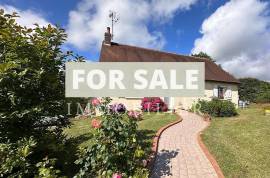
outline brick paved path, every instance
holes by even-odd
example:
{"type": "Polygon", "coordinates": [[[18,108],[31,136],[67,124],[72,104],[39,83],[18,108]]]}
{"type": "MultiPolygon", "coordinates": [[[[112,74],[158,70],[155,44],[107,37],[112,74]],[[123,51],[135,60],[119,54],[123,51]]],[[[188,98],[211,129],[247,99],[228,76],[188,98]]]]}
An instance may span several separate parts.
{"type": "Polygon", "coordinates": [[[160,137],[157,157],[154,164],[154,168],[152,173],[151,178],[167,177],[174,178],[214,178],[218,177],[212,165],[203,152],[198,143],[197,138],[197,134],[207,126],[207,122],[203,121],[201,117],[186,111],[179,111],[179,113],[183,119],[183,121],[165,130],[160,137]]]}

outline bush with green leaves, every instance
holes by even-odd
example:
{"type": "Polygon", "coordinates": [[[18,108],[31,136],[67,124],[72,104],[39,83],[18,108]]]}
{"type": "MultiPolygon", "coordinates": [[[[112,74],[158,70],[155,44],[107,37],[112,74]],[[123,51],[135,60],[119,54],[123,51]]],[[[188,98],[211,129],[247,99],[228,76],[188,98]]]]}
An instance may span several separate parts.
{"type": "Polygon", "coordinates": [[[228,100],[226,100],[212,99],[211,101],[201,100],[200,99],[196,105],[196,109],[197,107],[201,113],[208,114],[214,117],[229,117],[237,115],[237,111],[235,105],[235,104],[228,100]]]}
{"type": "Polygon", "coordinates": [[[36,148],[36,143],[33,139],[33,138],[28,139],[30,140],[24,139],[20,140],[16,143],[5,143],[7,144],[1,143],[0,146],[0,177],[26,177],[33,172],[33,167],[29,161],[29,155],[32,154],[32,150],[35,146],[36,148]]]}
{"type": "Polygon", "coordinates": [[[139,145],[138,140],[136,119],[129,117],[126,112],[122,112],[112,111],[109,105],[112,99],[108,98],[103,98],[98,107],[101,113],[100,120],[96,119],[92,121],[92,126],[96,129],[95,138],[95,143],[91,146],[87,148],[83,149],[79,152],[79,158],[76,162],[76,164],[79,164],[81,168],[79,172],[76,177],[112,177],[113,174],[117,173],[124,177],[128,177],[133,175],[137,172],[139,174],[143,174],[143,171],[138,171],[138,167],[139,168],[143,169],[142,163],[142,159],[145,153],[144,152],[139,145]]]}
{"type": "Polygon", "coordinates": [[[32,29],[18,25],[15,20],[18,17],[15,13],[11,15],[5,14],[3,10],[0,11],[0,100],[0,141],[10,140],[15,141],[23,137],[33,136],[39,139],[48,127],[54,126],[54,131],[57,132],[68,124],[66,114],[64,111],[65,96],[64,95],[64,63],[69,55],[65,54],[61,51],[61,46],[66,38],[65,30],[49,25],[46,27],[40,27],[37,25],[32,29]]]}
{"type": "Polygon", "coordinates": [[[61,171],[54,168],[54,167],[56,163],[56,159],[48,159],[48,157],[45,157],[42,161],[37,163],[36,166],[38,170],[36,171],[38,172],[36,176],[35,174],[35,178],[65,178],[65,177],[60,175],[61,171]]]}
{"type": "MultiPolygon", "coordinates": [[[[62,129],[69,125],[67,107],[66,103],[72,101],[65,98],[64,91],[64,65],[66,61],[82,61],[82,57],[74,55],[72,52],[63,52],[61,48],[67,36],[63,29],[50,25],[43,27],[36,24],[34,28],[29,28],[18,25],[15,20],[20,17],[15,13],[11,14],[7,14],[0,8],[0,144],[3,145],[15,144],[23,138],[34,137],[36,144],[35,151],[28,156],[29,160],[29,164],[35,167],[36,160],[40,160],[46,156],[60,160],[68,156],[72,157],[71,152],[67,153],[66,147],[66,138],[62,133],[62,129]]],[[[55,164],[59,167],[63,167],[60,161],[55,164]]],[[[25,169],[29,168],[25,162],[25,169]]],[[[8,157],[12,155],[6,153],[8,157]]],[[[74,161],[73,159],[70,164],[74,161]]]]}
{"type": "Polygon", "coordinates": [[[54,167],[55,163],[55,159],[51,159],[45,158],[39,162],[36,160],[31,160],[31,155],[33,154],[34,150],[37,146],[37,142],[31,137],[30,139],[23,138],[15,143],[1,143],[0,146],[0,177],[44,177],[49,178],[47,177],[54,178],[59,177],[60,173],[60,171],[55,169],[54,167]]]}

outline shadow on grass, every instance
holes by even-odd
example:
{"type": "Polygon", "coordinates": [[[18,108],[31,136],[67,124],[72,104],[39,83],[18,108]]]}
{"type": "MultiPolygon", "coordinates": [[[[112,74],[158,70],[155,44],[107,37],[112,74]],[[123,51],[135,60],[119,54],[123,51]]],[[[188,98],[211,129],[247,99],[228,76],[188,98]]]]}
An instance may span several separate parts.
{"type": "Polygon", "coordinates": [[[138,130],[138,133],[139,143],[144,150],[147,156],[148,155],[151,153],[152,141],[156,133],[155,131],[151,130],[138,130]]]}
{"type": "Polygon", "coordinates": [[[92,139],[94,138],[92,137],[94,137],[92,133],[86,133],[79,136],[75,137],[73,137],[69,138],[69,142],[70,142],[75,145],[79,146],[83,143],[92,139]]]}
{"type": "Polygon", "coordinates": [[[77,158],[78,149],[81,144],[86,142],[87,141],[92,139],[93,138],[93,134],[90,133],[84,134],[77,137],[72,137],[67,139],[64,150],[59,153],[58,158],[58,163],[61,163],[58,165],[68,177],[72,177],[79,171],[79,167],[74,163],[77,158]]]}
{"type": "Polygon", "coordinates": [[[172,158],[174,158],[178,155],[179,151],[178,149],[174,151],[164,150],[162,150],[160,154],[159,152],[156,157],[155,163],[154,164],[154,168],[152,173],[151,178],[159,178],[165,176],[172,176],[170,163],[172,158]]]}

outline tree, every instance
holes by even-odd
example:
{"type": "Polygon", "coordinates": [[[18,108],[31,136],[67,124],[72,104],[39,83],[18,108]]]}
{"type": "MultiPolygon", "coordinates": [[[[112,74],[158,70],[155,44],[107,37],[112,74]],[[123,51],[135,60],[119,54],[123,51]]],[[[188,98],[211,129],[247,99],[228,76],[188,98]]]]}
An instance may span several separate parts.
{"type": "Polygon", "coordinates": [[[56,177],[54,176],[48,176],[47,173],[54,174],[59,173],[53,167],[55,162],[53,158],[57,160],[55,166],[63,170],[67,170],[71,167],[77,169],[74,165],[76,148],[72,144],[62,133],[62,129],[69,125],[67,107],[66,102],[86,102],[86,99],[69,99],[65,98],[64,89],[64,65],[66,61],[83,62],[84,58],[69,51],[64,53],[60,48],[65,41],[67,36],[63,29],[50,25],[42,27],[36,24],[34,28],[23,27],[16,23],[17,13],[6,14],[0,8],[0,158],[0,177],[12,176],[17,177],[19,173],[22,177],[35,177],[34,175],[39,174],[37,177],[56,177]],[[35,146],[30,149],[29,140],[35,141],[35,146]],[[20,150],[31,153],[25,157],[20,150]],[[3,175],[3,168],[6,172],[3,175]]]}
{"type": "Polygon", "coordinates": [[[214,62],[216,62],[213,58],[206,53],[205,52],[201,52],[199,53],[190,55],[196,57],[205,58],[210,60],[214,62]]]}
{"type": "Polygon", "coordinates": [[[246,100],[252,102],[270,102],[270,83],[253,78],[241,78],[243,79],[239,79],[241,83],[240,82],[239,89],[239,94],[240,100],[246,100]]]}
{"type": "Polygon", "coordinates": [[[16,141],[23,137],[33,136],[39,139],[44,133],[51,132],[58,132],[68,124],[66,114],[63,108],[65,103],[64,90],[64,63],[71,56],[62,52],[61,47],[67,36],[63,29],[49,25],[46,27],[40,27],[37,25],[32,29],[18,25],[15,20],[18,17],[16,13],[6,15],[2,9],[0,12],[0,141],[10,140],[16,141]],[[47,128],[52,126],[54,126],[53,130],[47,128]]]}

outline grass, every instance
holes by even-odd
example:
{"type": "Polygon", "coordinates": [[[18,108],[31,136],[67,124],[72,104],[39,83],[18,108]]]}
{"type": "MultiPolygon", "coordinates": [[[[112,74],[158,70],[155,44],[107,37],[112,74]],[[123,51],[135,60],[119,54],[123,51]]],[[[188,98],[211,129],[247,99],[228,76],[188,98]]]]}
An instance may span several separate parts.
{"type": "MultiPolygon", "coordinates": [[[[177,120],[176,115],[168,113],[161,113],[159,114],[155,113],[144,113],[142,121],[138,121],[138,131],[140,143],[146,154],[146,156],[150,154],[152,145],[152,140],[157,131],[162,127],[168,124],[177,120]]],[[[67,152],[70,152],[70,155],[75,155],[75,151],[76,151],[78,147],[84,147],[91,146],[94,142],[94,136],[95,130],[91,126],[91,119],[73,119],[71,127],[64,130],[64,134],[65,133],[69,139],[69,145],[66,149],[67,152]]],[[[73,177],[75,172],[78,172],[78,167],[74,166],[74,164],[69,164],[64,166],[64,169],[68,177],[73,177]]],[[[63,158],[63,162],[73,162],[77,158],[69,157],[63,158]],[[72,161],[68,161],[65,159],[71,159],[69,160],[75,159],[72,161]]]]}
{"type": "Polygon", "coordinates": [[[251,105],[250,108],[239,110],[239,116],[231,118],[214,118],[209,128],[203,133],[202,137],[209,150],[215,157],[223,172],[226,177],[236,177],[255,178],[270,177],[270,116],[265,116],[263,108],[265,106],[257,105],[251,105]]]}
{"type": "MultiPolygon", "coordinates": [[[[146,151],[149,151],[151,148],[152,139],[156,132],[162,127],[168,124],[177,120],[177,119],[176,115],[168,113],[144,113],[143,118],[143,120],[139,121],[138,122],[138,129],[141,140],[143,143],[144,148],[145,147],[146,151]]],[[[94,129],[91,128],[91,119],[73,119],[72,122],[72,126],[64,131],[64,133],[68,135],[68,137],[74,140],[78,146],[83,146],[81,147],[89,146],[93,143],[92,139],[94,136],[94,129]]]]}
{"type": "Polygon", "coordinates": [[[142,139],[142,145],[146,154],[149,154],[151,152],[152,140],[155,135],[159,129],[177,120],[177,116],[175,114],[165,113],[161,114],[151,113],[145,113],[143,117],[143,120],[138,122],[138,128],[140,136],[138,137],[142,139]]]}

